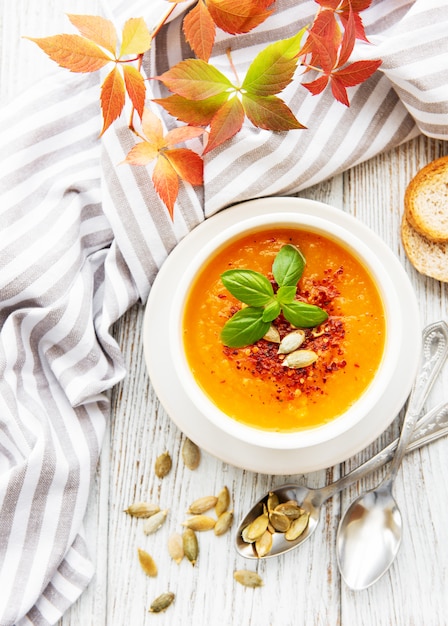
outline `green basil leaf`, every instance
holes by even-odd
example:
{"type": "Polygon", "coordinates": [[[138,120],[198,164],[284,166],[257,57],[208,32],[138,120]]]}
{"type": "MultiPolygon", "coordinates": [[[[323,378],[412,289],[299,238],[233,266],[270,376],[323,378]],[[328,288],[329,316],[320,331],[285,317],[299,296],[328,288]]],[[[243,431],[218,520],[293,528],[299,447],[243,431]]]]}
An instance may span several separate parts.
{"type": "Polygon", "coordinates": [[[296,286],[281,286],[277,291],[276,296],[280,304],[285,304],[293,302],[295,298],[297,289],[296,290],[296,286]]]}
{"type": "Polygon", "coordinates": [[[264,307],[262,318],[264,322],[270,322],[277,318],[281,311],[281,306],[277,299],[274,299],[264,307]]]}
{"type": "Polygon", "coordinates": [[[298,301],[283,305],[282,310],[285,318],[293,325],[297,327],[309,328],[317,326],[324,322],[328,317],[327,313],[320,307],[306,303],[298,301]]]}
{"type": "Polygon", "coordinates": [[[270,282],[265,276],[258,272],[252,270],[240,269],[242,270],[235,269],[233,270],[228,270],[221,275],[221,279],[224,285],[232,295],[249,306],[257,307],[261,307],[269,303],[274,295],[272,286],[270,282]]]}
{"type": "Polygon", "coordinates": [[[221,340],[223,344],[229,347],[240,348],[254,343],[263,337],[270,327],[270,323],[262,320],[264,309],[252,307],[248,307],[240,310],[229,319],[224,326],[221,332],[221,340]]]}
{"type": "Polygon", "coordinates": [[[306,263],[305,258],[298,248],[290,244],[287,244],[280,249],[274,260],[272,267],[273,274],[276,281],[279,286],[296,286],[302,274],[306,263]]]}

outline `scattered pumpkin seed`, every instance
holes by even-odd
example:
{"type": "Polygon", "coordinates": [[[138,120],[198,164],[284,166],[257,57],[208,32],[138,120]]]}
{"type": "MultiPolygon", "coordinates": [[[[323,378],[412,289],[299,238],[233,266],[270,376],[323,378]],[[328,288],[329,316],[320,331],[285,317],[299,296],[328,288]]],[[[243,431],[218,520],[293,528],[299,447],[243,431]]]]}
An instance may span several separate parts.
{"type": "Polygon", "coordinates": [[[181,562],[184,556],[183,537],[178,533],[174,533],[169,536],[168,542],[168,551],[172,559],[178,564],[181,562]]]}
{"type": "Polygon", "coordinates": [[[192,503],[191,503],[187,512],[188,513],[196,515],[198,514],[202,514],[214,507],[217,503],[218,498],[215,496],[206,496],[199,498],[192,503]]]}
{"type": "Polygon", "coordinates": [[[310,350],[296,350],[286,355],[283,361],[282,365],[290,368],[297,369],[307,367],[314,363],[318,359],[318,355],[314,351],[310,350]]]}
{"type": "Polygon", "coordinates": [[[168,510],[162,510],[145,520],[143,527],[143,532],[147,535],[152,534],[158,530],[162,525],[165,521],[167,516],[168,510]]]}
{"type": "Polygon", "coordinates": [[[285,534],[285,538],[288,540],[293,541],[303,534],[308,525],[309,519],[309,513],[305,511],[302,515],[293,521],[288,529],[285,534]]]}
{"type": "Polygon", "coordinates": [[[278,350],[278,354],[288,354],[298,349],[302,344],[305,340],[305,332],[302,330],[296,330],[291,332],[284,336],[280,343],[278,350]]]}
{"type": "Polygon", "coordinates": [[[225,512],[228,508],[230,504],[230,494],[227,486],[224,486],[219,493],[217,497],[217,500],[215,508],[215,512],[218,518],[219,518],[221,514],[225,512]]]}
{"type": "Polygon", "coordinates": [[[148,576],[153,577],[157,576],[158,572],[157,566],[153,558],[149,553],[142,549],[138,548],[138,555],[140,564],[143,570],[148,576]]]}
{"type": "Polygon", "coordinates": [[[234,573],[234,579],[239,583],[247,587],[251,587],[253,588],[262,586],[263,582],[260,576],[255,572],[248,570],[236,570],[234,573]]]}
{"type": "Polygon", "coordinates": [[[171,605],[175,598],[174,593],[170,592],[165,592],[156,598],[152,603],[149,609],[149,612],[158,613],[167,609],[171,605]]]}
{"type": "Polygon", "coordinates": [[[189,528],[186,528],[182,535],[184,553],[186,557],[191,563],[194,566],[197,560],[199,552],[199,548],[198,544],[197,537],[193,529],[189,528]]]}
{"type": "Polygon", "coordinates": [[[126,509],[123,511],[133,517],[140,518],[147,518],[159,512],[160,508],[158,505],[150,503],[144,502],[137,502],[132,504],[126,509]]]}
{"type": "Polygon", "coordinates": [[[214,532],[216,536],[220,536],[226,533],[230,528],[233,522],[233,511],[224,511],[218,518],[214,527],[214,532]]]}
{"type": "Polygon", "coordinates": [[[193,470],[197,469],[200,463],[201,453],[199,447],[192,441],[188,438],[186,438],[183,445],[182,450],[182,457],[185,465],[188,469],[193,470]]]}
{"type": "Polygon", "coordinates": [[[163,478],[170,472],[172,465],[172,460],[169,452],[165,452],[158,456],[155,462],[155,472],[158,478],[163,478]]]}
{"type": "Polygon", "coordinates": [[[195,515],[189,518],[182,523],[182,525],[195,531],[205,531],[213,529],[217,521],[212,517],[201,514],[199,515],[195,515]]]}

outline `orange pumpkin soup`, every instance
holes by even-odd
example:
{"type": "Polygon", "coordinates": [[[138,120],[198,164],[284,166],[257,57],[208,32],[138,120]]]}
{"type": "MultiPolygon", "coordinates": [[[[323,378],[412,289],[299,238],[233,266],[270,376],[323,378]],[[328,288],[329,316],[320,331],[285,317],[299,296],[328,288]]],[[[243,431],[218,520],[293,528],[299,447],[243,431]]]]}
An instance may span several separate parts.
{"type": "MultiPolygon", "coordinates": [[[[214,404],[230,417],[253,427],[282,432],[294,431],[322,425],[345,412],[360,396],[371,382],[379,366],[384,349],[385,321],[382,301],[369,272],[350,252],[330,239],[308,231],[282,228],[260,231],[240,238],[219,251],[202,269],[191,288],[185,305],[183,321],[183,337],[188,363],[197,382],[214,404]],[[264,274],[277,289],[272,273],[272,262],[284,244],[293,244],[302,252],[306,260],[305,270],[298,284],[296,299],[320,306],[328,315],[328,319],[317,328],[305,329],[305,340],[300,349],[313,350],[319,357],[311,365],[297,369],[283,366],[284,355],[278,355],[278,344],[264,339],[244,348],[230,348],[223,345],[219,335],[225,323],[243,305],[225,289],[220,277],[227,269],[251,269],[264,274]]],[[[281,315],[273,322],[282,337],[295,329],[281,315]]]]}

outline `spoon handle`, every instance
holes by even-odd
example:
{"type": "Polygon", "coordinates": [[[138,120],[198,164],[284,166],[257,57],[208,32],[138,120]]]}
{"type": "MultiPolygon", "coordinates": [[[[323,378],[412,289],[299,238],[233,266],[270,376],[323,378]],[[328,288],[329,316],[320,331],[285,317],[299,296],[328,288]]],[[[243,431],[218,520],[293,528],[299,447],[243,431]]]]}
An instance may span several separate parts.
{"type": "Polygon", "coordinates": [[[422,364],[418,375],[413,386],[408,402],[405,416],[403,421],[401,435],[388,474],[383,481],[383,486],[390,486],[395,478],[406,451],[407,445],[410,440],[419,416],[423,409],[424,403],[443,364],[448,355],[448,325],[442,320],[426,327],[423,332],[422,355],[422,364]]]}
{"type": "MultiPolygon", "coordinates": [[[[369,474],[381,468],[392,459],[399,440],[395,439],[373,457],[332,483],[328,485],[315,490],[315,495],[313,501],[314,504],[321,504],[339,492],[343,490],[369,474]]],[[[448,434],[448,402],[442,402],[432,409],[419,419],[412,435],[412,439],[406,448],[406,452],[410,452],[439,438],[448,434]]]]}

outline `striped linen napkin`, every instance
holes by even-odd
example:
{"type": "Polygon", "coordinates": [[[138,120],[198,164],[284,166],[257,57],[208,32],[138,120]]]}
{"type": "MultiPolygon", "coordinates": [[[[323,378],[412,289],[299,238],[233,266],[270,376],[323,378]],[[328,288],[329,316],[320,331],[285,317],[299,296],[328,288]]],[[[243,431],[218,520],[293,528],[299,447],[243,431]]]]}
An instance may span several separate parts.
{"type": "MultiPolygon", "coordinates": [[[[126,374],[119,348],[110,333],[111,326],[134,302],[145,302],[156,272],[176,243],[205,218],[235,202],[262,196],[292,194],[422,133],[437,138],[448,139],[448,13],[446,0],[377,0],[362,14],[367,33],[375,48],[358,42],[355,58],[381,58],[384,64],[367,82],[350,90],[350,109],[334,101],[328,93],[313,98],[297,81],[281,94],[308,130],[276,134],[246,125],[235,138],[206,156],[204,189],[182,185],[173,223],[153,190],[147,168],[120,165],[133,143],[124,121],[113,125],[100,141],[99,76],[73,75],[61,69],[0,114],[0,269],[0,626],[54,624],[86,587],[93,574],[83,530],[83,519],[108,417],[108,390],[126,374]]],[[[277,0],[275,14],[249,35],[231,39],[236,68],[243,75],[254,55],[269,42],[292,35],[312,20],[317,6],[313,1],[277,0]]],[[[176,18],[160,33],[143,66],[149,75],[159,74],[189,54],[181,36],[181,17],[176,18]]],[[[156,24],[168,4],[163,0],[117,2],[114,13],[118,29],[128,17],[144,16],[149,25],[156,24]]],[[[230,42],[226,33],[219,34],[212,61],[224,73],[229,72],[225,51],[230,42]]],[[[158,97],[158,83],[150,81],[151,97],[158,97]]],[[[178,14],[193,2],[178,5],[178,14]]]]}

